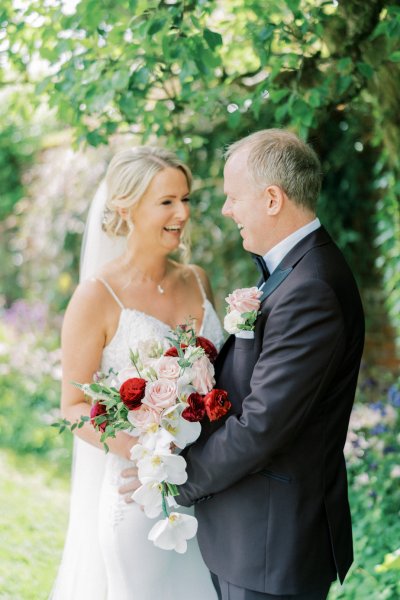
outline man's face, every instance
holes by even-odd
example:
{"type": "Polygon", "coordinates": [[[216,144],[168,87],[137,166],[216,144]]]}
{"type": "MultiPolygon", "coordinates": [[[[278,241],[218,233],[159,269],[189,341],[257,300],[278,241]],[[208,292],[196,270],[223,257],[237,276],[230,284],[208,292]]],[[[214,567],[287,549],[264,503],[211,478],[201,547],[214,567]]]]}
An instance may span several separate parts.
{"type": "Polygon", "coordinates": [[[262,255],[268,250],[267,235],[268,218],[267,211],[267,203],[264,192],[255,186],[248,173],[247,163],[248,149],[243,149],[238,151],[229,158],[224,168],[224,191],[226,198],[221,214],[234,220],[238,227],[243,240],[243,246],[245,250],[262,255]]]}

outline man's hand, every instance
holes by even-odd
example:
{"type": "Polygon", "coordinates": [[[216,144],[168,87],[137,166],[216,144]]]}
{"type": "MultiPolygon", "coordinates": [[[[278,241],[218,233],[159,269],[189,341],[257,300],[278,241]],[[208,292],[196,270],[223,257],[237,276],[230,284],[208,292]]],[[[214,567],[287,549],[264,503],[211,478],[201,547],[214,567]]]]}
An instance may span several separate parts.
{"type": "Polygon", "coordinates": [[[138,479],[138,471],[136,467],[132,467],[125,469],[121,472],[121,476],[127,479],[127,482],[121,486],[118,490],[120,494],[124,495],[125,503],[133,503],[132,494],[142,485],[138,479]]]}

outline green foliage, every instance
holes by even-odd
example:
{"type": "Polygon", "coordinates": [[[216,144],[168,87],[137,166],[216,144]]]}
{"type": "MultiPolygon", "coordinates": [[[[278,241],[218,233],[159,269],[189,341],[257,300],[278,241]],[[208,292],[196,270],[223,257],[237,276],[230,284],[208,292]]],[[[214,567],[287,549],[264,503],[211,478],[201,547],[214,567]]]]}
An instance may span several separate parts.
{"type": "Polygon", "coordinates": [[[350,492],[350,502],[352,513],[355,559],[353,566],[343,588],[337,585],[330,596],[330,600],[339,599],[358,600],[362,598],[380,598],[388,600],[396,600],[400,593],[400,581],[395,570],[376,569],[377,565],[382,562],[384,556],[397,547],[400,534],[400,525],[398,510],[400,503],[400,467],[398,460],[400,445],[398,434],[400,423],[400,382],[394,384],[389,375],[380,373],[380,381],[374,377],[362,378],[358,391],[358,403],[355,407],[350,424],[350,432],[347,444],[347,458],[350,492]]]}
{"type": "Polygon", "coordinates": [[[375,218],[377,235],[375,242],[378,252],[376,264],[383,274],[383,280],[386,293],[386,306],[398,333],[398,339],[400,343],[400,206],[399,202],[400,194],[400,182],[395,180],[394,173],[378,164],[377,171],[380,176],[376,181],[376,185],[384,191],[376,206],[376,213],[375,218]]]}
{"type": "Polygon", "coordinates": [[[0,578],[1,586],[0,597],[4,600],[36,600],[48,597],[55,579],[60,560],[67,522],[69,506],[68,480],[60,478],[57,472],[57,463],[26,455],[22,457],[0,450],[1,481],[0,486],[0,501],[2,508],[0,519],[0,578]]]}
{"type": "MultiPolygon", "coordinates": [[[[400,180],[398,108],[400,9],[394,2],[377,0],[364,3],[354,0],[336,3],[319,0],[270,0],[267,12],[263,0],[147,2],[126,0],[116,3],[81,0],[75,10],[66,8],[61,0],[45,3],[34,0],[16,6],[9,0],[1,5],[0,36],[5,39],[6,68],[1,77],[24,87],[25,101],[35,107],[47,102],[57,114],[61,123],[72,126],[77,144],[84,141],[95,147],[107,142],[115,135],[134,134],[137,142],[160,143],[175,148],[189,163],[203,186],[194,194],[195,246],[194,259],[210,270],[220,304],[223,293],[234,285],[252,283],[256,275],[252,265],[243,254],[236,232],[220,217],[222,149],[228,143],[256,129],[268,127],[289,127],[310,140],[322,156],[325,181],[320,203],[321,216],[349,259],[362,286],[370,287],[372,279],[382,278],[393,321],[399,315],[394,273],[399,270],[397,243],[381,244],[382,235],[398,237],[396,217],[398,191],[394,185],[390,190],[378,186],[382,171],[389,182],[400,180]],[[371,241],[377,237],[378,251],[371,241]],[[372,275],[377,258],[377,272],[372,275]]],[[[77,236],[72,233],[69,238],[60,237],[72,266],[76,270],[77,236]]]]}
{"type": "MultiPolygon", "coordinates": [[[[0,447],[12,449],[16,453],[23,455],[27,454],[51,458],[57,464],[60,471],[69,469],[71,442],[71,437],[63,440],[50,425],[55,420],[59,413],[60,387],[59,379],[60,375],[59,354],[57,347],[58,340],[46,330],[41,332],[38,326],[34,324],[34,330],[19,331],[10,326],[2,326],[0,333],[0,343],[3,349],[0,358],[0,385],[2,401],[0,407],[0,429],[2,433],[0,440],[0,447]]],[[[16,316],[20,326],[24,326],[21,311],[16,316]]],[[[29,321],[33,321],[34,315],[33,311],[27,314],[29,321]]]]}

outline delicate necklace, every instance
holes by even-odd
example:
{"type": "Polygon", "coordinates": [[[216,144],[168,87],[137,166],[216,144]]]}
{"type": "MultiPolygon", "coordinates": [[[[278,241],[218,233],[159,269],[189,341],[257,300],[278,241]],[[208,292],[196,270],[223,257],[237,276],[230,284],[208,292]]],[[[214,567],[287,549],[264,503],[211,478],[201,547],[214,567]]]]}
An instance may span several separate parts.
{"type": "Polygon", "coordinates": [[[153,282],[156,286],[156,288],[159,294],[161,294],[161,295],[165,293],[165,289],[163,286],[164,280],[166,279],[167,273],[167,268],[163,277],[159,282],[155,281],[152,277],[146,274],[137,267],[134,268],[143,276],[145,280],[149,280],[153,282]]]}

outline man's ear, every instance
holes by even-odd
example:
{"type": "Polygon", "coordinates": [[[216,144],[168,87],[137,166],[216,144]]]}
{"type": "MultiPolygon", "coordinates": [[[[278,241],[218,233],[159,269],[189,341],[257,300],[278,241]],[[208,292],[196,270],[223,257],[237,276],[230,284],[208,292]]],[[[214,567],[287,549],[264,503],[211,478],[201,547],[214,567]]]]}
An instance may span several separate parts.
{"type": "Polygon", "coordinates": [[[284,191],[279,186],[275,185],[270,185],[265,189],[264,194],[268,215],[273,216],[277,215],[282,209],[284,203],[285,195],[284,191]]]}

